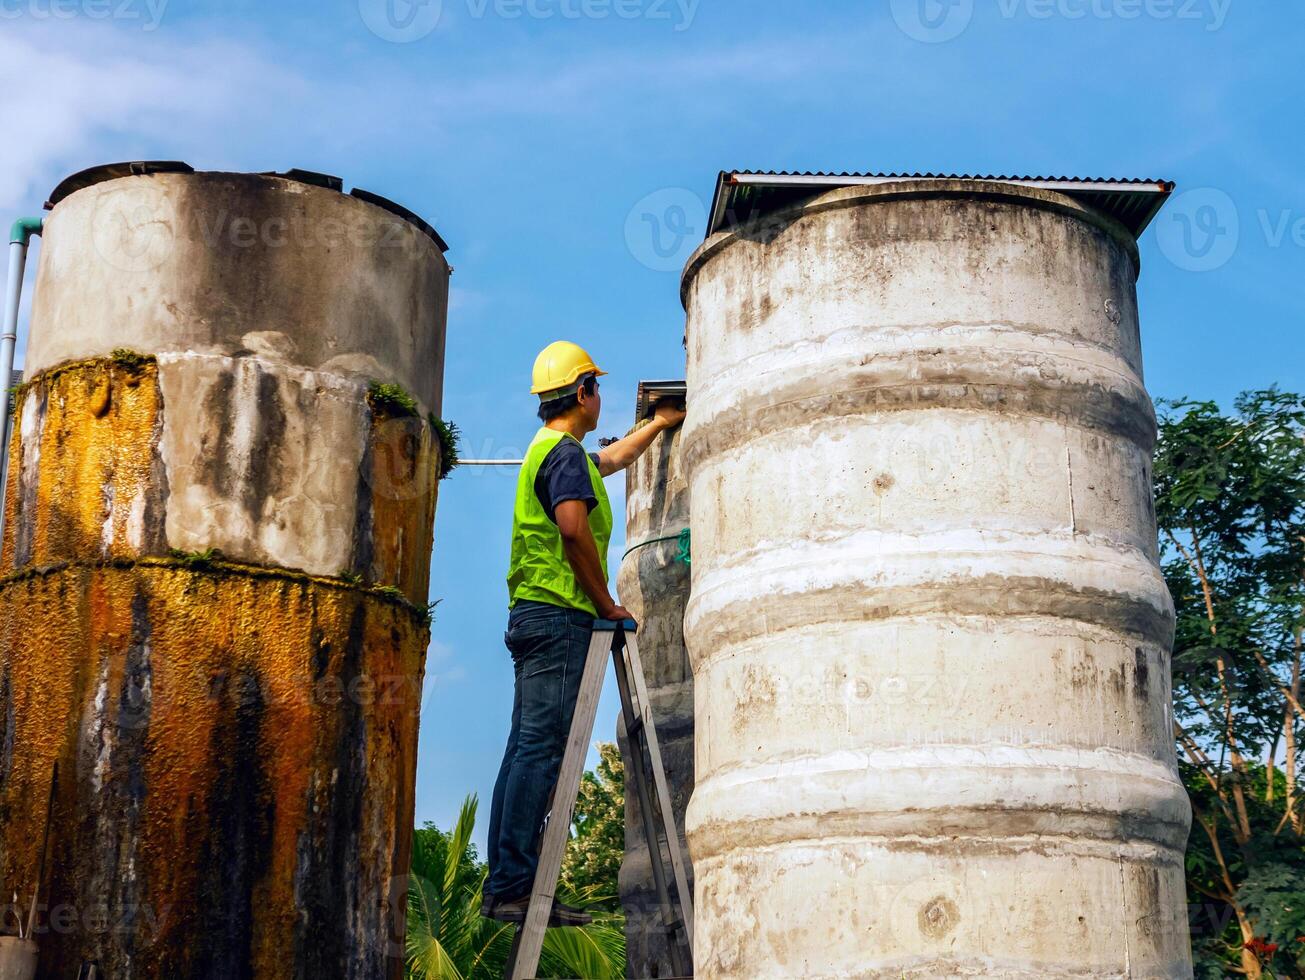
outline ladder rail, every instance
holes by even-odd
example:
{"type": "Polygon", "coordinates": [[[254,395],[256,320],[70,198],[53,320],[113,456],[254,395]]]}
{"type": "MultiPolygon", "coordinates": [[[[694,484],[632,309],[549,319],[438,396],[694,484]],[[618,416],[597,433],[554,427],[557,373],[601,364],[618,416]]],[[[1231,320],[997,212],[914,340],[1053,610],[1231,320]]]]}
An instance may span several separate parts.
{"type": "MultiPolygon", "coordinates": [[[[632,701],[632,693],[629,675],[629,664],[615,644],[612,651],[629,749],[629,766],[626,773],[626,783],[634,785],[649,855],[649,862],[663,922],[666,929],[669,954],[676,974],[683,977],[687,972],[675,927],[683,924],[683,910],[680,920],[675,919],[662,859],[661,847],[643,755],[646,731],[632,701]]],[[[684,910],[684,893],[676,887],[684,910]]]]}
{"type": "Polygon", "coordinates": [[[509,980],[529,980],[534,977],[542,950],[545,931],[552,907],[574,807],[593,730],[611,639],[610,634],[595,630],[591,638],[566,748],[554,793],[553,808],[546,825],[535,878],[525,921],[518,929],[508,967],[509,980]]]}
{"type": "Polygon", "coordinates": [[[633,680],[642,723],[641,733],[648,750],[666,838],[682,912],[682,917],[690,951],[694,949],[694,915],[692,895],[688,885],[687,867],[679,844],[679,833],[654,722],[636,637],[632,634],[627,636],[623,656],[629,667],[628,673],[633,680]]]}

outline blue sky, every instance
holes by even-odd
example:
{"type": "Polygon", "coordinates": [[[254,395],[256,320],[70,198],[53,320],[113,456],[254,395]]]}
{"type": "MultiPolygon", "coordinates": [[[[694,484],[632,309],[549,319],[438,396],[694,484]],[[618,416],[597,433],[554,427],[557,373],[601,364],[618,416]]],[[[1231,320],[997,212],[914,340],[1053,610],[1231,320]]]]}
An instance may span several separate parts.
{"type": "MultiPolygon", "coordinates": [[[[586,344],[606,369],[604,436],[624,432],[638,379],[683,376],[677,267],[702,235],[701,217],[720,169],[922,170],[1173,178],[1180,191],[1142,243],[1141,311],[1148,386],[1155,397],[1198,396],[1228,401],[1238,390],[1265,385],[1305,388],[1305,216],[1304,7],[1267,0],[896,0],[784,3],[732,0],[401,0],[0,0],[0,78],[5,88],[0,205],[7,214],[35,213],[58,178],[89,165],[121,159],[182,159],[201,169],[326,171],[403,203],[432,221],[449,243],[453,275],[444,413],[461,426],[471,456],[514,456],[535,430],[528,378],[535,351],[560,336],[586,344]]],[[[418,819],[449,824],[464,794],[479,792],[485,814],[509,719],[512,671],[502,640],[513,471],[460,471],[441,488],[431,595],[441,599],[429,661],[418,776],[418,819]]],[[[596,733],[610,739],[616,710],[609,695],[596,733]]],[[[618,515],[623,509],[622,480],[608,483],[618,515]]]]}

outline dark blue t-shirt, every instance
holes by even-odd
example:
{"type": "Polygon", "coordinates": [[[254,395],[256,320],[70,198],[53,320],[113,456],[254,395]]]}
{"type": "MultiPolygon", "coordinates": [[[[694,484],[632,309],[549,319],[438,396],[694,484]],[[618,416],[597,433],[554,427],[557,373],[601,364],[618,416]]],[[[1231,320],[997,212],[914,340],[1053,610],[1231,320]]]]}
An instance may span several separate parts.
{"type": "MultiPolygon", "coordinates": [[[[564,436],[545,458],[537,472],[534,485],[535,492],[549,519],[556,524],[555,509],[559,503],[571,500],[584,500],[590,512],[597,504],[584,451],[582,445],[572,437],[564,436]]],[[[596,467],[599,462],[599,454],[588,454],[596,467]]]]}

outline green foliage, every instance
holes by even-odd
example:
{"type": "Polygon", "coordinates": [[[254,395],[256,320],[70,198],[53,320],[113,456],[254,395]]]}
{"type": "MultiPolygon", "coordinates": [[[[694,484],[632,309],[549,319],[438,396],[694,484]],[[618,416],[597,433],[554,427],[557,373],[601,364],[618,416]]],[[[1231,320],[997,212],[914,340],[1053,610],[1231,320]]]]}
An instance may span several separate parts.
{"type": "MultiPolygon", "coordinates": [[[[408,904],[407,975],[412,980],[498,980],[502,978],[515,927],[479,916],[482,892],[488,872],[470,842],[476,818],[477,800],[473,795],[465,800],[454,828],[446,833],[429,824],[415,832],[408,904]]],[[[563,884],[557,892],[562,901],[592,909],[594,923],[581,928],[556,928],[547,930],[537,977],[543,978],[579,977],[601,979],[623,977],[625,962],[623,917],[592,908],[591,893],[574,893],[563,884]]]]}
{"type": "Polygon", "coordinates": [[[336,576],[346,583],[352,586],[361,586],[363,583],[363,577],[361,574],[348,569],[342,569],[336,576]]]}
{"type": "Polygon", "coordinates": [[[1174,712],[1183,777],[1193,805],[1194,823],[1186,861],[1197,975],[1305,977],[1305,879],[1305,822],[1302,818],[1299,746],[1301,682],[1302,628],[1305,623],[1305,398],[1270,389],[1242,394],[1228,416],[1212,402],[1183,401],[1164,405],[1155,467],[1156,511],[1161,534],[1162,563],[1177,615],[1173,665],[1174,712]]]}
{"type": "Polygon", "coordinates": [[[422,625],[429,627],[432,625],[436,608],[443,600],[434,600],[427,603],[422,611],[421,619],[422,625]]]}
{"type": "Polygon", "coordinates": [[[588,771],[583,776],[572,819],[572,835],[563,862],[560,880],[573,889],[579,891],[589,889],[602,896],[602,906],[616,912],[620,908],[617,878],[624,851],[624,778],[622,758],[616,743],[599,743],[600,760],[596,772],[588,771]]]}
{"type": "Polygon", "coordinates": [[[384,383],[374,380],[369,382],[367,398],[374,411],[392,417],[415,417],[418,413],[418,405],[416,399],[401,386],[393,383],[384,383]]]}
{"type": "Polygon", "coordinates": [[[432,413],[428,413],[427,417],[439,443],[440,451],[440,467],[439,480],[446,479],[457,466],[459,462],[460,446],[460,432],[456,424],[438,418],[432,413]]]}
{"type": "Polygon", "coordinates": [[[116,348],[111,351],[110,358],[115,365],[130,369],[137,369],[156,360],[152,356],[139,353],[127,348],[116,348]]]}
{"type": "Polygon", "coordinates": [[[169,550],[171,557],[190,568],[208,568],[223,557],[220,550],[213,548],[209,548],[201,551],[189,552],[176,549],[169,550]]]}
{"type": "MultiPolygon", "coordinates": [[[[1193,950],[1198,976],[1222,978],[1241,969],[1245,941],[1237,913],[1243,913],[1251,925],[1254,938],[1278,947],[1271,955],[1264,948],[1256,958],[1277,977],[1300,977],[1302,965],[1293,959],[1305,953],[1305,945],[1297,940],[1305,934],[1305,848],[1289,826],[1275,833],[1282,818],[1282,808],[1266,801],[1269,771],[1262,765],[1248,761],[1243,775],[1244,802],[1252,835],[1240,842],[1231,822],[1210,818],[1219,811],[1218,795],[1199,768],[1186,763],[1180,766],[1198,818],[1189,839],[1186,862],[1193,950]],[[1229,901],[1223,877],[1225,869],[1237,888],[1229,901]],[[1216,855],[1210,835],[1211,827],[1220,846],[1216,855]]],[[[1285,788],[1285,778],[1280,771],[1275,774],[1277,800],[1285,788]]],[[[1228,797],[1233,777],[1230,773],[1224,795],[1228,797]]]]}
{"type": "MultiPolygon", "coordinates": [[[[1288,952],[1298,951],[1301,938],[1305,936],[1305,865],[1300,846],[1296,845],[1289,849],[1278,847],[1281,852],[1272,860],[1262,860],[1250,870],[1238,890],[1238,897],[1257,924],[1257,934],[1288,952]]],[[[1271,846],[1281,841],[1274,839],[1267,842],[1271,846]]]]}

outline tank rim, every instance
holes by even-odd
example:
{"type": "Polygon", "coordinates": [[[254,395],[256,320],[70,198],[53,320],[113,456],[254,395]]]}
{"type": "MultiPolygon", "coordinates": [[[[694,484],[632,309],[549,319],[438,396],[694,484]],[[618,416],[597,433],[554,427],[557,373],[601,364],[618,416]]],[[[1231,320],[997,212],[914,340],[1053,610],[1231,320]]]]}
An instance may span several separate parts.
{"type": "Polygon", "coordinates": [[[687,260],[681,277],[680,296],[683,309],[688,310],[688,290],[694,279],[709,260],[747,233],[786,223],[803,216],[866,204],[876,204],[920,198],[996,200],[1015,203],[1060,213],[1079,219],[1099,228],[1120,244],[1131,257],[1135,267],[1140,273],[1140,257],[1136,240],[1122,223],[1062,193],[999,181],[958,179],[945,181],[908,179],[882,184],[848,186],[827,191],[803,202],[775,211],[726,231],[717,232],[706,239],[687,260]]]}
{"type": "Polygon", "coordinates": [[[199,175],[229,175],[272,178],[291,181],[336,192],[382,209],[412,225],[432,240],[443,254],[450,248],[434,227],[410,209],[378,194],[356,187],[346,193],[341,177],[295,168],[282,172],[266,171],[254,172],[215,170],[199,171],[184,161],[124,161],[96,165],[77,172],[61,180],[51,192],[44,205],[44,210],[51,210],[76,192],[110,181],[127,177],[166,174],[199,175]]]}

